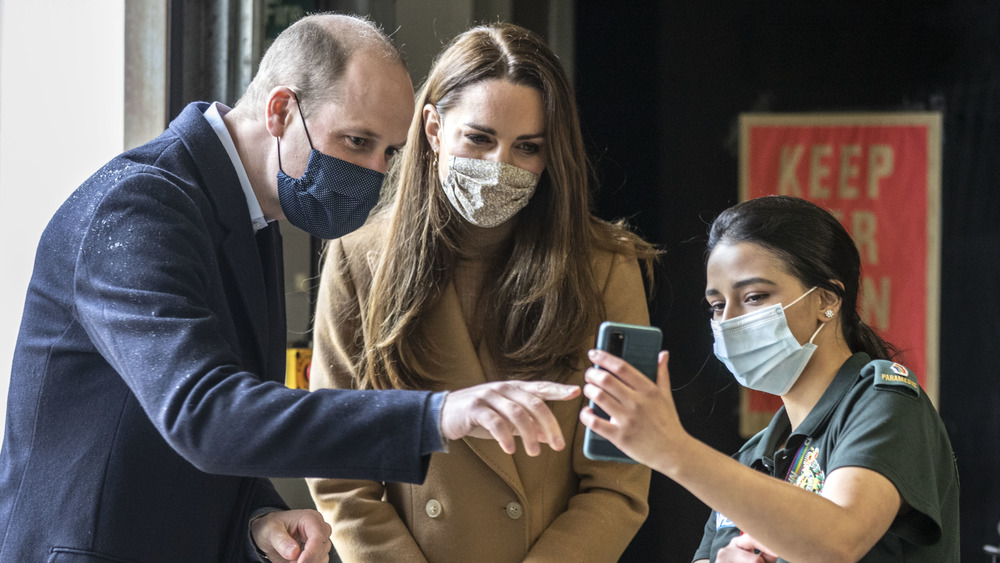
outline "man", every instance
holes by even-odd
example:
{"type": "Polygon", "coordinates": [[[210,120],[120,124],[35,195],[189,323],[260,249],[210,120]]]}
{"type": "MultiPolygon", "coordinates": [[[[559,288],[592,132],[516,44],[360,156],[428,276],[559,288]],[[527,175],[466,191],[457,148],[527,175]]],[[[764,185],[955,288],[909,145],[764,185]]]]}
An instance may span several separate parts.
{"type": "Polygon", "coordinates": [[[574,397],[578,389],[542,383],[498,382],[451,393],[302,391],[283,388],[285,334],[280,239],[274,220],[282,217],[316,235],[332,239],[360,226],[374,202],[390,158],[405,141],[413,107],[413,89],[399,56],[386,37],[367,21],[345,16],[319,15],[301,19],[275,40],[247,92],[231,111],[220,104],[190,104],[158,139],[114,159],[81,186],[58,211],[41,238],[13,362],[5,439],[0,456],[0,561],[165,561],[326,560],[330,530],[315,511],[289,511],[265,477],[338,477],[421,482],[431,453],[463,435],[495,438],[510,453],[517,433],[531,454],[543,443],[564,447],[562,434],[543,400],[574,397]]]}

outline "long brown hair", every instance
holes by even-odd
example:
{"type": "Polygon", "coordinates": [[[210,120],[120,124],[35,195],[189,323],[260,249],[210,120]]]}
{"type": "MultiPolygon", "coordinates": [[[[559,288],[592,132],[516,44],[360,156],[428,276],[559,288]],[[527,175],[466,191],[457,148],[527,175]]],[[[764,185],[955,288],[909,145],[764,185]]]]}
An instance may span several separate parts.
{"type": "Polygon", "coordinates": [[[357,366],[362,388],[440,388],[435,378],[435,357],[441,356],[418,331],[420,316],[435,304],[453,276],[461,221],[442,192],[421,112],[426,103],[434,104],[442,114],[455,105],[468,85],[495,78],[535,88],[542,93],[546,121],[547,164],[536,191],[527,206],[518,214],[511,254],[497,274],[488,296],[488,311],[503,312],[484,319],[484,342],[507,377],[520,379],[564,377],[568,369],[581,369],[580,341],[595,330],[605,313],[599,283],[592,272],[592,256],[599,249],[635,256],[644,262],[649,280],[656,249],[621,225],[604,222],[590,214],[589,171],[571,87],[555,55],[535,33],[510,23],[475,27],[456,37],[438,57],[416,98],[416,109],[405,148],[400,155],[372,221],[386,221],[387,241],[378,258],[367,306],[361,311],[365,348],[357,366]]]}

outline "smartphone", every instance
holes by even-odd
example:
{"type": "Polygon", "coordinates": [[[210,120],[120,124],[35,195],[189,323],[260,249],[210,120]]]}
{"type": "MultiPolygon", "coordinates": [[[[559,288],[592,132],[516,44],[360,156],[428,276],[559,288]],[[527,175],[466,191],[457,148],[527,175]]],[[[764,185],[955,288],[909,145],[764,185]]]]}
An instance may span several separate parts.
{"type": "MultiPolygon", "coordinates": [[[[600,325],[596,348],[622,358],[651,380],[656,381],[658,356],[662,343],[662,332],[656,327],[609,322],[604,322],[600,325]]],[[[603,437],[587,428],[585,432],[584,453],[588,459],[631,463],[637,463],[603,437]]],[[[590,405],[597,416],[608,419],[608,415],[591,400],[590,405]]]]}

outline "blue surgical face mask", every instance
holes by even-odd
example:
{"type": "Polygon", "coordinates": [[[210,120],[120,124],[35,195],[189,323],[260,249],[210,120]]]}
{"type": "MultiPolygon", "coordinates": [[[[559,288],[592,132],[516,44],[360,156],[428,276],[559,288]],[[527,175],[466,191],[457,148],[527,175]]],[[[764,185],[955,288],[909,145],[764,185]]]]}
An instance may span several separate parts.
{"type": "Polygon", "coordinates": [[[758,311],[723,321],[710,321],[714,337],[714,351],[717,358],[725,364],[740,384],[748,388],[776,395],[782,395],[788,392],[801,374],[816,348],[812,341],[824,325],[820,325],[808,343],[801,345],[792,334],[788,326],[784,311],[816,289],[814,287],[787,306],[776,304],[758,311]]]}
{"type": "Polygon", "coordinates": [[[319,152],[313,148],[298,101],[297,104],[311,149],[305,172],[297,179],[287,176],[281,168],[280,147],[280,137],[278,141],[279,170],[277,177],[279,201],[286,218],[293,225],[319,238],[328,239],[338,238],[356,229],[362,225],[377,202],[384,175],[377,171],[368,169],[319,152]]]}

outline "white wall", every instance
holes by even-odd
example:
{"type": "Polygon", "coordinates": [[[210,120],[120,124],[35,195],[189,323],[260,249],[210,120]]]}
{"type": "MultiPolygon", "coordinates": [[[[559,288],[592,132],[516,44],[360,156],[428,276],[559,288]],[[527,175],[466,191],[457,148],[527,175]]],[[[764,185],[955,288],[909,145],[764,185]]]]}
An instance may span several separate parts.
{"type": "Polygon", "coordinates": [[[1,0],[0,5],[0,391],[0,435],[2,439],[11,362],[26,289],[39,236],[53,213],[73,189],[105,162],[123,150],[124,0],[1,0]]]}

